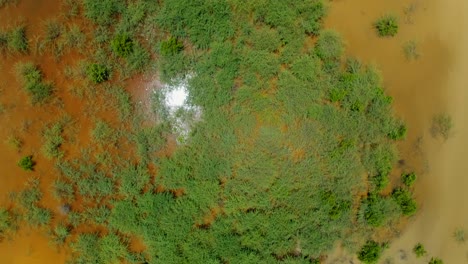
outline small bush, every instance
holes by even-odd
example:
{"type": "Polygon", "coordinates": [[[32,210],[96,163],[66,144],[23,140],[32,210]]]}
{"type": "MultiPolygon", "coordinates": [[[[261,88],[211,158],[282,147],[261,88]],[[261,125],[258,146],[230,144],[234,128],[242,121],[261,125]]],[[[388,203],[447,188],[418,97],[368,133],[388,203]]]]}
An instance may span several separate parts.
{"type": "Polygon", "coordinates": [[[35,227],[44,226],[49,224],[52,218],[52,212],[48,209],[39,207],[35,205],[33,205],[28,208],[27,207],[27,211],[25,215],[25,219],[28,224],[35,227]]]}
{"type": "Polygon", "coordinates": [[[89,79],[96,84],[98,84],[107,81],[109,78],[110,73],[109,69],[105,66],[100,64],[95,64],[95,63],[90,65],[87,69],[87,74],[89,79]]]}
{"type": "Polygon", "coordinates": [[[26,27],[24,26],[17,26],[17,27],[11,30],[8,34],[8,48],[10,52],[27,53],[29,48],[28,41],[26,34],[26,27]]]}
{"type": "Polygon", "coordinates": [[[52,42],[58,39],[61,35],[63,31],[63,25],[59,22],[56,20],[47,20],[45,23],[45,41],[48,42],[52,42]]]}
{"type": "Polygon", "coordinates": [[[417,209],[417,205],[415,200],[413,199],[411,194],[408,190],[400,188],[397,189],[392,192],[392,197],[399,206],[403,214],[407,216],[410,216],[416,213],[417,209]]]}
{"type": "Polygon", "coordinates": [[[12,225],[12,219],[9,211],[3,208],[0,208],[0,237],[10,229],[12,225]]]}
{"type": "Polygon", "coordinates": [[[117,35],[111,42],[111,46],[113,51],[119,56],[123,57],[127,57],[129,55],[133,52],[133,45],[134,45],[133,41],[129,36],[125,35],[117,35]]]}
{"type": "Polygon", "coordinates": [[[404,174],[402,176],[402,180],[405,186],[406,185],[408,187],[412,187],[414,184],[417,178],[416,174],[413,171],[412,173],[404,174]]]}
{"type": "Polygon", "coordinates": [[[184,46],[182,42],[176,38],[175,37],[171,37],[167,40],[162,42],[160,46],[160,53],[165,56],[178,54],[179,53],[183,50],[184,46]]]}
{"type": "Polygon", "coordinates": [[[378,19],[374,24],[375,29],[377,30],[377,34],[381,37],[390,37],[395,36],[398,32],[399,26],[397,17],[389,15],[388,15],[378,19]]]}
{"type": "Polygon", "coordinates": [[[53,243],[57,245],[62,245],[65,243],[66,239],[70,234],[70,227],[67,226],[63,224],[58,224],[53,230],[53,243]]]}
{"type": "Polygon", "coordinates": [[[424,256],[427,252],[424,247],[421,243],[419,243],[415,245],[413,249],[413,252],[418,258],[424,256]]]}
{"type": "Polygon", "coordinates": [[[64,139],[62,136],[63,129],[63,125],[59,122],[47,127],[43,132],[43,138],[44,142],[42,147],[42,151],[44,155],[45,156],[49,159],[56,158],[62,158],[64,154],[60,149],[61,145],[64,143],[64,139]]]}
{"type": "Polygon", "coordinates": [[[364,245],[358,254],[358,259],[364,263],[366,264],[370,264],[377,263],[377,262],[381,256],[383,251],[383,247],[376,242],[371,240],[364,245]]]}
{"type": "Polygon", "coordinates": [[[432,257],[430,261],[429,260],[428,264],[443,264],[443,262],[440,258],[434,257],[432,257]]]}
{"type": "Polygon", "coordinates": [[[446,140],[450,137],[452,129],[453,129],[453,122],[451,116],[450,116],[446,114],[440,114],[436,116],[432,119],[431,134],[434,138],[436,138],[440,136],[445,140],[446,140]]]}
{"type": "Polygon", "coordinates": [[[56,199],[66,201],[73,201],[74,199],[74,190],[73,185],[62,180],[56,180],[53,184],[53,194],[56,199]]]}
{"type": "Polygon", "coordinates": [[[390,139],[397,140],[401,140],[405,138],[406,138],[407,132],[407,127],[403,124],[399,124],[401,125],[396,126],[388,135],[390,139]]]}
{"type": "Polygon", "coordinates": [[[33,161],[33,157],[31,154],[20,159],[19,163],[18,161],[18,166],[24,170],[27,171],[32,171],[34,170],[35,162],[33,161]]]}

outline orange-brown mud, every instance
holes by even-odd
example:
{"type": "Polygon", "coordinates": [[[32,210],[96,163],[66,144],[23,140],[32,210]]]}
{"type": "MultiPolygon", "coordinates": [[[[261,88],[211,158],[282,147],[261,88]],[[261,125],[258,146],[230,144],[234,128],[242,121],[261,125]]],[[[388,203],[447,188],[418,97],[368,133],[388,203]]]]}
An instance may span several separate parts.
{"type": "MultiPolygon", "coordinates": [[[[468,249],[467,244],[457,244],[453,236],[456,227],[468,230],[468,179],[465,174],[468,169],[466,161],[468,146],[466,138],[468,117],[466,106],[468,83],[468,55],[466,47],[468,46],[468,6],[465,0],[396,0],[392,1],[374,0],[335,0],[331,4],[325,27],[334,29],[341,33],[346,43],[347,54],[359,58],[365,63],[375,64],[381,71],[387,93],[393,96],[396,112],[406,123],[409,129],[407,139],[398,145],[401,155],[400,168],[393,173],[393,181],[398,182],[398,173],[416,171],[418,175],[415,194],[420,206],[418,214],[409,220],[405,227],[391,245],[381,262],[386,263],[427,263],[431,257],[439,257],[449,264],[467,263],[468,249]],[[445,142],[433,138],[429,131],[433,116],[440,113],[447,113],[453,117],[455,127],[453,135],[445,142]],[[384,14],[396,14],[400,20],[400,30],[395,38],[379,38],[372,26],[375,20],[384,14]],[[403,52],[403,45],[408,41],[415,41],[420,57],[412,62],[406,59],[403,52]],[[411,250],[417,242],[423,243],[429,254],[417,260],[411,250]]],[[[338,252],[328,259],[327,263],[348,263],[349,259],[344,251],[338,252]]]]}

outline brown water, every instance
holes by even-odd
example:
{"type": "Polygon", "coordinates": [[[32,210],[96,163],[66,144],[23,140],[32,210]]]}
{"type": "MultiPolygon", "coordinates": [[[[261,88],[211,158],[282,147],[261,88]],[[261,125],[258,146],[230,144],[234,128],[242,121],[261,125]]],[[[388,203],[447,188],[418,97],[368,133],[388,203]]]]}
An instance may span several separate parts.
{"type": "MultiPolygon", "coordinates": [[[[468,73],[468,2],[461,0],[424,0],[414,1],[394,0],[390,1],[376,0],[340,0],[332,2],[326,25],[340,32],[347,43],[347,54],[361,58],[364,62],[377,64],[384,78],[384,85],[388,93],[393,96],[397,114],[405,120],[409,128],[408,139],[400,144],[401,157],[406,160],[402,170],[417,170],[419,178],[415,192],[421,208],[418,214],[411,219],[399,238],[393,241],[382,262],[388,259],[396,263],[427,263],[431,256],[441,257],[448,264],[468,263],[468,244],[456,244],[453,234],[456,228],[464,228],[468,230],[468,178],[465,174],[468,169],[468,164],[465,160],[468,155],[468,142],[464,136],[468,131],[465,103],[467,98],[468,79],[466,73],[468,73]],[[455,125],[454,133],[446,143],[430,138],[429,129],[432,117],[441,112],[449,113],[453,118],[455,125]],[[378,38],[371,24],[380,16],[387,13],[396,14],[400,17],[400,30],[396,38],[378,38]],[[415,61],[407,61],[403,54],[402,45],[409,40],[415,41],[421,54],[420,58],[415,61]],[[425,257],[417,260],[410,251],[417,242],[423,243],[429,254],[425,257]]],[[[346,263],[338,258],[331,258],[329,263],[346,263]]]]}

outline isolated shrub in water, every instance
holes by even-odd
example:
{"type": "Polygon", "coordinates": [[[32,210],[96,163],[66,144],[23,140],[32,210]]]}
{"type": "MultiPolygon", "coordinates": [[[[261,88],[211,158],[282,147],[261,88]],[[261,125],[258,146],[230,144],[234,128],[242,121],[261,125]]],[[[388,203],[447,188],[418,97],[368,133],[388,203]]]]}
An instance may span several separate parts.
{"type": "Polygon", "coordinates": [[[453,235],[456,241],[456,242],[460,243],[464,243],[466,241],[466,237],[465,230],[461,228],[457,228],[454,233],[453,235]]]}
{"type": "Polygon", "coordinates": [[[109,78],[110,73],[108,68],[105,66],[100,64],[96,64],[94,63],[89,66],[87,70],[87,74],[89,79],[96,84],[98,84],[108,80],[109,78]]]}
{"type": "Polygon", "coordinates": [[[32,171],[34,170],[35,162],[33,160],[33,156],[31,155],[27,156],[26,156],[20,159],[19,163],[18,161],[18,166],[24,170],[28,171],[32,171]]]}
{"type": "Polygon", "coordinates": [[[399,124],[401,125],[396,126],[388,135],[390,139],[396,140],[400,140],[406,138],[407,132],[407,127],[403,124],[399,124]]]}
{"type": "Polygon", "coordinates": [[[408,187],[412,187],[414,184],[417,178],[416,174],[413,171],[412,173],[404,174],[402,176],[403,183],[408,187]]]}
{"type": "Polygon", "coordinates": [[[377,34],[381,37],[394,36],[397,34],[399,28],[398,21],[397,17],[389,15],[388,15],[378,19],[374,24],[375,29],[377,30],[377,34]]]}
{"type": "Polygon", "coordinates": [[[419,243],[415,245],[413,249],[413,252],[418,258],[424,256],[427,252],[424,247],[421,243],[419,243]]]}
{"type": "Polygon", "coordinates": [[[377,242],[370,240],[364,245],[358,254],[358,259],[364,263],[369,264],[377,263],[382,254],[383,250],[382,246],[377,243],[377,242]]]}
{"type": "Polygon", "coordinates": [[[392,194],[392,197],[399,206],[401,210],[404,215],[409,216],[413,215],[417,210],[417,206],[416,202],[412,197],[411,193],[407,190],[402,188],[397,188],[399,189],[394,190],[392,194]]]}
{"type": "Polygon", "coordinates": [[[11,216],[9,211],[3,208],[0,208],[0,236],[9,230],[12,224],[11,220],[12,222],[11,216]]]}
{"type": "Polygon", "coordinates": [[[118,35],[111,41],[111,45],[113,52],[122,57],[126,57],[132,53],[133,51],[133,41],[129,36],[124,34],[125,35],[118,35]]]}
{"type": "Polygon", "coordinates": [[[182,51],[184,47],[183,43],[176,38],[175,37],[171,37],[167,40],[162,42],[160,48],[160,50],[161,54],[165,56],[170,55],[174,55],[182,51]]]}

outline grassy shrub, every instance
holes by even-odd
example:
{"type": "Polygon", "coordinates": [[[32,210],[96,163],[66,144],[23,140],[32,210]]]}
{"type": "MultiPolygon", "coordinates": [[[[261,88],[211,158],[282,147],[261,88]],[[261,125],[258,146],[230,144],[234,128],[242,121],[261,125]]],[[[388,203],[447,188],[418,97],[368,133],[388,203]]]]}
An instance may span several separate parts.
{"type": "Polygon", "coordinates": [[[45,23],[45,41],[46,43],[50,43],[56,41],[63,33],[64,29],[62,24],[56,20],[47,20],[45,23]]]}
{"type": "Polygon", "coordinates": [[[14,28],[9,31],[7,36],[8,40],[8,50],[13,53],[17,52],[18,53],[23,53],[23,54],[28,52],[29,48],[28,40],[26,34],[26,27],[22,25],[21,25],[14,28]]]}
{"type": "Polygon", "coordinates": [[[417,209],[417,205],[416,201],[412,198],[411,192],[405,189],[399,188],[393,191],[392,196],[394,200],[399,206],[402,213],[407,216],[410,216],[416,213],[417,209]]]}
{"type": "Polygon", "coordinates": [[[43,81],[43,74],[37,66],[32,63],[28,62],[29,63],[18,63],[14,66],[17,73],[17,77],[22,83],[25,89],[29,93],[32,104],[41,104],[45,103],[50,100],[53,93],[53,87],[51,83],[47,83],[43,81]]]}
{"type": "Polygon", "coordinates": [[[82,29],[76,24],[72,24],[67,27],[67,29],[64,33],[63,37],[65,46],[73,50],[76,49],[79,51],[83,50],[86,44],[86,36],[82,29]]]}
{"type": "Polygon", "coordinates": [[[428,263],[429,264],[443,264],[443,262],[440,258],[432,257],[428,263]]]}
{"type": "Polygon", "coordinates": [[[104,82],[108,80],[110,76],[110,71],[106,66],[99,64],[94,63],[90,65],[89,65],[87,69],[87,73],[88,77],[93,83],[98,84],[104,82]]]}
{"type": "Polygon", "coordinates": [[[412,187],[414,184],[417,178],[416,174],[413,171],[412,173],[404,174],[402,176],[402,180],[405,186],[406,185],[408,187],[412,187]]]}
{"type": "Polygon", "coordinates": [[[134,45],[133,52],[131,53],[126,57],[127,65],[130,71],[130,74],[139,73],[143,72],[149,64],[151,59],[151,54],[139,43],[137,41],[134,45]]]}
{"type": "Polygon", "coordinates": [[[36,206],[37,205],[33,205],[26,209],[28,210],[24,216],[26,222],[30,225],[34,227],[47,226],[45,225],[51,224],[50,223],[52,219],[52,213],[49,209],[36,206]]]}
{"type": "Polygon", "coordinates": [[[378,36],[383,37],[391,37],[395,36],[398,32],[399,27],[398,22],[397,16],[387,15],[378,19],[374,24],[374,26],[377,32],[378,36]]]}
{"type": "Polygon", "coordinates": [[[432,123],[430,131],[432,136],[436,138],[441,137],[445,140],[446,140],[451,136],[453,127],[453,122],[451,116],[450,116],[446,114],[439,114],[432,119],[432,123]]]}
{"type": "Polygon", "coordinates": [[[62,135],[64,130],[63,125],[59,122],[53,124],[48,126],[44,129],[42,134],[43,140],[43,145],[41,149],[44,156],[50,159],[57,158],[61,158],[64,156],[64,152],[60,148],[65,141],[62,135]]]}
{"type": "Polygon", "coordinates": [[[413,249],[413,252],[416,256],[418,258],[422,257],[427,254],[427,252],[424,247],[421,243],[419,243],[415,245],[413,249]]]}
{"type": "Polygon", "coordinates": [[[116,35],[112,41],[111,42],[111,47],[115,54],[122,57],[127,57],[133,52],[133,48],[134,44],[132,39],[127,35],[123,34],[119,35],[116,35]]]}
{"type": "Polygon", "coordinates": [[[72,184],[60,179],[59,180],[55,180],[53,184],[53,189],[52,193],[57,200],[64,201],[70,202],[75,200],[74,192],[74,188],[72,184]]]}
{"type": "Polygon", "coordinates": [[[84,12],[85,17],[86,17],[95,23],[101,25],[108,25],[112,24],[115,20],[115,16],[121,13],[126,7],[125,0],[83,0],[84,12]]]}
{"type": "Polygon", "coordinates": [[[27,155],[29,156],[25,156],[19,160],[21,161],[18,162],[18,166],[24,170],[27,171],[32,171],[34,170],[35,162],[33,160],[33,156],[31,155],[27,155]]]}
{"type": "Polygon", "coordinates": [[[99,120],[97,121],[96,121],[95,125],[91,132],[91,136],[94,141],[102,145],[107,145],[105,146],[114,145],[116,142],[116,132],[109,124],[104,121],[100,120],[99,120]]]}
{"type": "Polygon", "coordinates": [[[407,126],[406,128],[405,124],[398,124],[397,126],[392,129],[388,135],[390,139],[395,140],[401,140],[406,138],[407,132],[407,126]]]}
{"type": "Polygon", "coordinates": [[[342,40],[338,33],[334,31],[327,30],[320,33],[317,43],[315,47],[315,52],[318,57],[323,61],[323,66],[326,71],[330,71],[335,69],[340,66],[341,57],[344,51],[342,40]]]}
{"type": "Polygon", "coordinates": [[[165,56],[174,55],[179,53],[184,49],[184,45],[183,44],[180,40],[175,37],[170,37],[170,38],[166,40],[161,42],[160,47],[160,53],[165,56]]]}
{"type": "Polygon", "coordinates": [[[370,264],[377,263],[381,256],[383,251],[383,247],[376,242],[371,240],[366,242],[366,243],[361,249],[358,254],[358,259],[364,263],[366,264],[370,264]]]}

